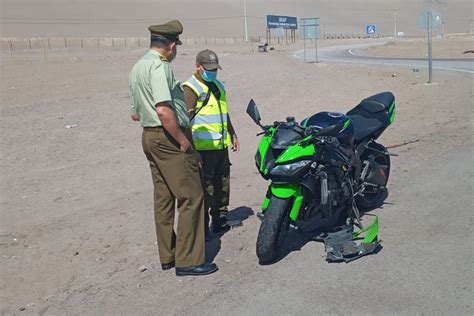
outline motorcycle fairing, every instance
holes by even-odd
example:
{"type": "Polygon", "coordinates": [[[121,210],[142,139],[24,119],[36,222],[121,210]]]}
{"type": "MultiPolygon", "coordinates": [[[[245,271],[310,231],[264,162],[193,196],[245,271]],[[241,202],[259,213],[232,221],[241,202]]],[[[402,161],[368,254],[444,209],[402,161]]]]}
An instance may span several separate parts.
{"type": "MultiPolygon", "coordinates": [[[[301,190],[301,186],[297,184],[283,184],[273,183],[270,189],[272,194],[278,198],[285,199],[294,198],[291,210],[289,216],[292,221],[296,221],[302,205],[303,201],[303,194],[301,190]]],[[[265,199],[264,202],[265,204],[265,199]]]]}
{"type": "Polygon", "coordinates": [[[377,238],[378,234],[378,218],[376,215],[374,222],[370,225],[361,230],[354,232],[354,228],[353,224],[344,225],[336,228],[334,231],[324,233],[318,237],[325,243],[326,259],[329,262],[341,262],[343,261],[347,263],[366,255],[374,253],[380,249],[380,242],[377,238]],[[359,235],[366,233],[366,234],[363,240],[359,243],[356,242],[360,240],[359,235]]]}
{"type": "Polygon", "coordinates": [[[293,160],[297,159],[301,159],[305,157],[309,157],[310,160],[314,155],[315,153],[315,147],[311,144],[305,144],[305,141],[312,137],[308,137],[301,141],[297,144],[290,146],[277,158],[276,163],[284,163],[293,160]]]}

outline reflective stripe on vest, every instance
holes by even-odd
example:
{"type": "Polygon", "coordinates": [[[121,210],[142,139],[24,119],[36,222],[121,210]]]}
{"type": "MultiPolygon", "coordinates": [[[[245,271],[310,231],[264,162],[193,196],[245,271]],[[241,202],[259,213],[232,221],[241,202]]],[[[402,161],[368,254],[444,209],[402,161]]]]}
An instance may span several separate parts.
{"type": "Polygon", "coordinates": [[[194,91],[198,98],[196,106],[199,110],[191,123],[192,127],[193,142],[197,150],[217,150],[226,148],[231,142],[230,136],[227,130],[227,104],[225,92],[223,84],[217,80],[214,81],[220,91],[220,99],[216,99],[214,94],[210,93],[207,104],[203,106],[204,101],[210,89],[205,84],[196,79],[194,75],[182,84],[187,86],[194,91]]]}
{"type": "Polygon", "coordinates": [[[187,83],[191,84],[193,86],[187,85],[194,88],[197,90],[198,94],[198,100],[199,100],[203,101],[206,97],[207,94],[194,76],[193,76],[189,79],[188,79],[187,83]]]}
{"type": "Polygon", "coordinates": [[[221,123],[222,119],[225,122],[227,122],[227,115],[215,114],[214,115],[210,115],[202,116],[197,115],[191,122],[192,125],[211,124],[216,123],[221,123]]]}
{"type": "MultiPolygon", "coordinates": [[[[209,131],[197,131],[192,133],[193,139],[206,140],[221,140],[223,135],[221,133],[209,131]]],[[[223,137],[227,137],[227,132],[225,132],[223,137]]]]}

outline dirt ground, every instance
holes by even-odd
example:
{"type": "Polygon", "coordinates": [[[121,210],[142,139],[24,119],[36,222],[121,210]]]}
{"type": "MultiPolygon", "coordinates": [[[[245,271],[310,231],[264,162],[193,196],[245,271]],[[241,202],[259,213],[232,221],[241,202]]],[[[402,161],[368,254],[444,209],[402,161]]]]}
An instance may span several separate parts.
{"type": "MultiPolygon", "coordinates": [[[[426,84],[427,74],[404,69],[323,63],[305,64],[289,56],[297,47],[281,47],[269,53],[254,53],[252,47],[215,47],[224,69],[218,76],[227,87],[231,115],[242,145],[241,153],[231,155],[232,171],[231,217],[244,219],[244,225],[207,244],[207,258],[219,264],[220,270],[211,276],[176,278],[172,270],[164,273],[160,268],[154,231],[151,176],[140,145],[141,128],[128,118],[128,72],[144,51],[58,52],[42,62],[42,55],[20,55],[12,65],[7,56],[2,56],[0,158],[1,183],[0,256],[0,310],[2,314],[169,315],[344,314],[472,314],[473,220],[472,214],[473,200],[473,75],[436,71],[434,84],[426,84]],[[384,248],[377,254],[346,264],[330,264],[325,261],[322,243],[305,241],[295,233],[291,234],[280,261],[270,266],[260,266],[255,255],[255,243],[259,225],[257,213],[268,184],[256,172],[253,156],[258,143],[257,128],[244,111],[251,97],[258,103],[264,123],[294,115],[299,121],[306,116],[322,110],[347,111],[368,95],[391,90],[396,96],[396,120],[380,139],[383,144],[392,145],[415,139],[420,141],[392,150],[400,156],[393,157],[387,204],[373,212],[380,216],[380,234],[384,248]]],[[[179,78],[185,79],[191,75],[198,47],[183,47],[172,65],[179,78]]]]}
{"type": "MultiPolygon", "coordinates": [[[[400,40],[391,40],[385,45],[379,46],[375,46],[356,52],[361,54],[376,57],[401,58],[427,58],[428,54],[428,43],[427,39],[402,39],[400,40]]],[[[442,39],[433,39],[432,44],[432,59],[442,59],[446,58],[453,59],[474,59],[474,35],[470,36],[465,36],[453,36],[452,38],[442,39]]]]}

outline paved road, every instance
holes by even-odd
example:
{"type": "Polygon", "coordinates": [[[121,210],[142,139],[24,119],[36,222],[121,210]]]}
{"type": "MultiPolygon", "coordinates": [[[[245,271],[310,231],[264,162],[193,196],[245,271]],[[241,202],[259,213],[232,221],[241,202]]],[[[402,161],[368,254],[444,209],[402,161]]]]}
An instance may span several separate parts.
{"type": "MultiPolygon", "coordinates": [[[[373,46],[383,45],[387,42],[375,42],[377,43],[350,45],[335,46],[319,48],[318,51],[318,61],[366,64],[393,66],[408,68],[428,68],[428,61],[425,59],[389,58],[370,57],[359,55],[355,52],[357,49],[361,49],[373,46]]],[[[450,59],[437,59],[433,61],[433,69],[453,71],[474,74],[474,60],[450,59]]],[[[315,61],[315,49],[306,49],[306,60],[311,61],[315,61]]],[[[305,52],[301,50],[294,53],[294,58],[304,59],[305,52]]]]}

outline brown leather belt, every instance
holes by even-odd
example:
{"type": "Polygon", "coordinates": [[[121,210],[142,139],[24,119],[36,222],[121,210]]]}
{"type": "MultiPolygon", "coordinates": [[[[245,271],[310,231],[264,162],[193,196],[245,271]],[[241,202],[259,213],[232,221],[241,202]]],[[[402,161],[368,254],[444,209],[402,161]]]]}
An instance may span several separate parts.
{"type": "Polygon", "coordinates": [[[162,131],[163,129],[163,127],[162,126],[158,126],[156,127],[143,127],[144,131],[148,131],[153,132],[162,131]]]}

